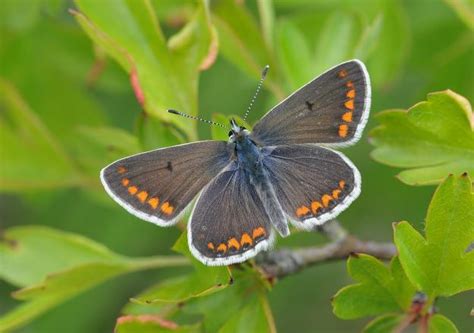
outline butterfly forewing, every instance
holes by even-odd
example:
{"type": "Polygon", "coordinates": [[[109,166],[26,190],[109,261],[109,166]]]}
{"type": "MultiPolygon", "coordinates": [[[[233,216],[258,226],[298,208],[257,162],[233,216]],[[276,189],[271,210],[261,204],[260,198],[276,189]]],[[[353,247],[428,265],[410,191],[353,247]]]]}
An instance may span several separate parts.
{"type": "Polygon", "coordinates": [[[337,215],[354,201],[360,192],[360,174],[353,164],[343,155],[330,149],[308,144],[301,145],[287,145],[265,148],[268,152],[264,159],[264,164],[268,172],[270,181],[275,191],[277,197],[284,211],[299,228],[308,229],[321,224],[337,215]]]}
{"type": "Polygon", "coordinates": [[[171,225],[176,221],[178,216],[201,190],[220,172],[229,164],[231,153],[226,142],[214,141],[201,141],[152,151],[139,154],[116,161],[102,170],[101,175],[101,180],[105,188],[112,198],[133,214],[145,220],[164,226],[171,225]]]}
{"type": "Polygon", "coordinates": [[[302,87],[267,113],[254,127],[252,137],[258,143],[269,146],[286,144],[317,143],[335,147],[349,145],[356,142],[360,137],[367,120],[370,107],[370,81],[364,65],[359,60],[353,60],[336,66],[302,87]]]}
{"type": "Polygon", "coordinates": [[[202,262],[208,265],[227,265],[245,260],[255,255],[258,251],[266,249],[271,243],[273,236],[269,217],[260,198],[251,182],[251,175],[235,165],[217,176],[204,190],[197,201],[188,225],[188,236],[189,244],[193,254],[202,262]]]}

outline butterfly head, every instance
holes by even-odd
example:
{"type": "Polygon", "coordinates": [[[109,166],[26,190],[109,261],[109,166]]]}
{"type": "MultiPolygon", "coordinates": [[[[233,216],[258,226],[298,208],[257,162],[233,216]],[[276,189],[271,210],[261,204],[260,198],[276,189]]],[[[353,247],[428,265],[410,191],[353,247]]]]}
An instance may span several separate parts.
{"type": "Polygon", "coordinates": [[[228,134],[229,136],[229,141],[231,142],[235,142],[240,141],[244,138],[248,136],[249,132],[245,127],[241,126],[236,123],[235,119],[232,118],[230,121],[231,129],[228,134]]]}

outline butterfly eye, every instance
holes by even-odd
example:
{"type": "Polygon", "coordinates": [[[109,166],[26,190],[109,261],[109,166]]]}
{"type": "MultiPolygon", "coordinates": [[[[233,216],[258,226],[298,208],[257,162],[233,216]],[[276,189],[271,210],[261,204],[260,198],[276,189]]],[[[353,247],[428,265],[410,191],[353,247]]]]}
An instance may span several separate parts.
{"type": "Polygon", "coordinates": [[[241,129],[241,130],[245,130],[246,128],[242,126],[241,129]]]}
{"type": "Polygon", "coordinates": [[[233,131],[229,131],[228,135],[229,137],[233,135],[233,131]]]}

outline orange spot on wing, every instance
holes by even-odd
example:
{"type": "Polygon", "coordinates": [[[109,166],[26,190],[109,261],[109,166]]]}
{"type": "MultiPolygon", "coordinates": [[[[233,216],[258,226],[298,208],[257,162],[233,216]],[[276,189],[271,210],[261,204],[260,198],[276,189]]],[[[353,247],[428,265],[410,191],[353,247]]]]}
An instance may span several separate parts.
{"type": "Polygon", "coordinates": [[[346,122],[352,122],[352,112],[347,112],[343,114],[342,119],[343,120],[346,122]]]}
{"type": "Polygon", "coordinates": [[[128,186],[128,191],[131,195],[135,195],[137,193],[138,189],[138,188],[134,186],[130,186],[129,188],[128,186]]]}
{"type": "Polygon", "coordinates": [[[348,81],[346,84],[347,87],[352,89],[353,87],[354,89],[354,85],[352,81],[348,81]]]}
{"type": "Polygon", "coordinates": [[[212,252],[215,248],[214,249],[214,244],[211,242],[210,241],[207,245],[208,249],[212,250],[212,252]]]}
{"type": "Polygon", "coordinates": [[[350,110],[354,110],[354,100],[352,99],[349,100],[344,103],[344,105],[345,107],[350,110]]]}
{"type": "Polygon", "coordinates": [[[343,124],[339,126],[339,130],[338,132],[339,136],[343,138],[347,136],[348,132],[348,126],[345,124],[343,124]]]}
{"type": "Polygon", "coordinates": [[[240,244],[236,238],[231,238],[230,240],[229,238],[228,244],[229,245],[227,245],[229,249],[232,247],[236,249],[237,250],[241,249],[240,248],[240,244]]]}
{"type": "Polygon", "coordinates": [[[122,185],[126,187],[127,186],[128,186],[130,181],[128,180],[130,179],[124,178],[122,180],[122,185]]]}
{"type": "Polygon", "coordinates": [[[339,188],[342,189],[345,187],[345,182],[346,181],[342,180],[340,181],[339,182],[339,188]]]}
{"type": "Polygon", "coordinates": [[[341,190],[337,189],[335,190],[333,190],[332,194],[333,198],[338,199],[341,192],[341,190]]]}
{"type": "Polygon", "coordinates": [[[159,199],[155,197],[148,199],[148,204],[154,209],[156,209],[157,208],[159,203],[159,199]]]}
{"type": "Polygon", "coordinates": [[[351,89],[347,92],[346,96],[349,98],[354,98],[356,94],[355,89],[351,89]]]}
{"type": "Polygon", "coordinates": [[[148,196],[148,193],[146,191],[142,191],[137,194],[137,198],[143,203],[145,202],[148,196]]]}
{"type": "Polygon", "coordinates": [[[222,243],[217,247],[217,251],[219,252],[223,252],[224,254],[227,250],[227,246],[223,243],[222,243]]]}
{"type": "Polygon", "coordinates": [[[240,242],[243,247],[245,244],[252,245],[253,242],[251,237],[248,235],[250,234],[244,233],[241,238],[241,241],[240,242]]]}
{"type": "Polygon", "coordinates": [[[256,239],[262,237],[266,235],[265,229],[263,227],[259,227],[254,229],[252,235],[253,239],[256,239]]]}
{"type": "Polygon", "coordinates": [[[317,201],[313,201],[311,204],[311,210],[314,215],[318,213],[316,212],[323,207],[321,203],[317,201]]]}
{"type": "Polygon", "coordinates": [[[301,217],[307,215],[310,211],[310,209],[309,208],[305,206],[300,206],[302,207],[297,208],[296,213],[297,217],[301,217]]]}
{"type": "Polygon", "coordinates": [[[340,70],[338,74],[339,77],[342,78],[346,77],[347,75],[347,71],[343,69],[344,70],[340,70]]]}
{"type": "Polygon", "coordinates": [[[333,198],[329,195],[326,194],[322,196],[321,200],[323,204],[324,207],[328,207],[331,200],[332,202],[333,198]]]}
{"type": "Polygon", "coordinates": [[[174,210],[174,207],[169,204],[169,202],[164,202],[161,207],[161,211],[167,215],[171,215],[174,210]]]}
{"type": "Polygon", "coordinates": [[[117,170],[118,172],[118,173],[122,174],[126,172],[127,170],[125,167],[121,166],[119,166],[117,170]]]}

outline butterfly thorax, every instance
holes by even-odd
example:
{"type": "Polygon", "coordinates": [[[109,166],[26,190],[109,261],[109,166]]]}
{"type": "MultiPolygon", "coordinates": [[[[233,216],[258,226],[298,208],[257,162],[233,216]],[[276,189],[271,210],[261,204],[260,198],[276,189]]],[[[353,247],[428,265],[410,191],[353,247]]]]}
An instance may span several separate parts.
{"type": "Polygon", "coordinates": [[[238,126],[234,127],[233,125],[232,132],[229,138],[229,143],[234,146],[234,151],[236,160],[239,167],[247,171],[256,176],[260,175],[262,172],[263,163],[262,162],[262,154],[260,149],[253,140],[249,136],[250,132],[243,127],[238,126]]]}

